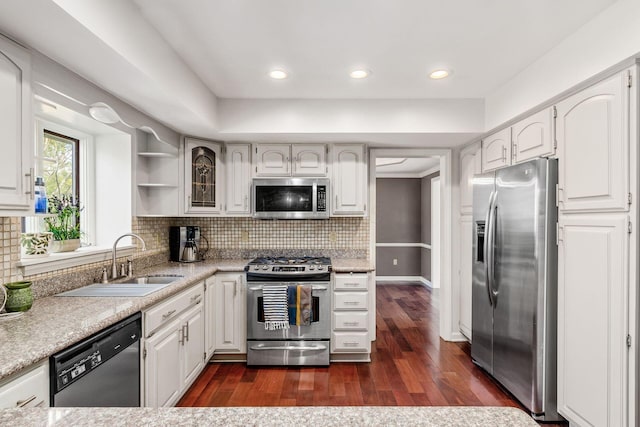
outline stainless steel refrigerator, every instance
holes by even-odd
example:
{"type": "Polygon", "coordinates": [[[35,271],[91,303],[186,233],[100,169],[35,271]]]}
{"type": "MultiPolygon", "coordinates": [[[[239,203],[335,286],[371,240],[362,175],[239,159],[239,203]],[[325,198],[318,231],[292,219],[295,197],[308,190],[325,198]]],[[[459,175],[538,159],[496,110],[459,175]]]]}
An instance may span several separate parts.
{"type": "Polygon", "coordinates": [[[534,418],[546,421],[563,420],[557,413],[556,357],[557,315],[557,257],[556,234],[557,211],[555,193],[557,178],[557,161],[552,159],[538,159],[475,177],[473,183],[473,234],[472,309],[472,336],[471,353],[473,361],[489,373],[529,410],[534,418]]]}

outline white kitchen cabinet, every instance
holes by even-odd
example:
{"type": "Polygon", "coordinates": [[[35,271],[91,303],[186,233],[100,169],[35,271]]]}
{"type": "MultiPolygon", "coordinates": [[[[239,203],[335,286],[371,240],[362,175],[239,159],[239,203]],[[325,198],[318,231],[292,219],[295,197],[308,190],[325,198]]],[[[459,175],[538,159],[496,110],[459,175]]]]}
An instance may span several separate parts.
{"type": "Polygon", "coordinates": [[[225,161],[226,177],[226,201],[225,210],[227,214],[231,214],[235,216],[249,215],[251,212],[250,200],[251,180],[251,162],[250,155],[251,149],[250,144],[228,144],[226,147],[225,161]]]}
{"type": "Polygon", "coordinates": [[[290,176],[291,172],[290,158],[291,156],[291,144],[255,144],[255,150],[256,176],[290,176]]]}
{"type": "Polygon", "coordinates": [[[629,179],[629,92],[627,72],[621,72],[562,101],[557,104],[556,135],[559,157],[559,207],[562,212],[577,211],[623,211],[628,209],[629,179]]]}
{"type": "Polygon", "coordinates": [[[215,321],[215,276],[211,276],[205,280],[205,325],[204,329],[205,333],[205,344],[206,360],[210,359],[214,353],[215,349],[215,338],[216,334],[215,321]]]}
{"type": "Polygon", "coordinates": [[[512,163],[515,164],[536,158],[553,156],[555,153],[555,142],[553,130],[554,108],[547,108],[524,119],[512,126],[512,163]]]}
{"type": "Polygon", "coordinates": [[[219,214],[222,210],[223,191],[224,187],[223,182],[223,164],[221,156],[223,146],[219,143],[191,138],[185,138],[184,147],[184,178],[185,214],[219,214]]]}
{"type": "Polygon", "coordinates": [[[511,165],[511,152],[512,148],[511,131],[510,127],[501,130],[493,134],[486,137],[482,140],[482,171],[483,173],[498,169],[507,166],[511,165]]]}
{"type": "Polygon", "coordinates": [[[183,389],[186,389],[197,377],[203,369],[205,360],[205,343],[204,328],[205,316],[203,304],[198,304],[189,309],[181,318],[183,352],[182,369],[182,379],[183,389]]]}
{"type": "Polygon", "coordinates": [[[627,334],[628,268],[629,240],[627,215],[623,213],[593,215],[561,215],[559,227],[558,335],[558,411],[574,425],[613,426],[625,426],[625,415],[628,396],[629,358],[626,340],[627,334]]]}
{"type": "Polygon", "coordinates": [[[326,176],[327,172],[326,158],[327,148],[326,144],[256,144],[255,155],[256,153],[256,176],[267,177],[306,176],[326,176]]]}
{"type": "Polygon", "coordinates": [[[144,407],[165,407],[174,405],[203,369],[205,357],[204,300],[204,287],[203,282],[193,286],[145,311],[143,315],[143,328],[144,334],[143,349],[144,407]]]}
{"type": "Polygon", "coordinates": [[[21,47],[0,35],[0,128],[3,134],[1,146],[2,152],[0,159],[0,216],[15,216],[33,213],[34,186],[35,182],[33,156],[34,156],[32,99],[31,84],[31,58],[29,53],[21,47]]]}
{"type": "Polygon", "coordinates": [[[138,131],[135,138],[136,146],[135,169],[134,167],[136,200],[135,211],[137,216],[178,216],[180,195],[179,188],[180,184],[179,167],[179,149],[171,145],[158,140],[152,134],[138,131]]]}
{"type": "Polygon", "coordinates": [[[5,408],[22,408],[49,407],[49,364],[47,359],[45,361],[31,368],[26,369],[0,383],[0,409],[5,408]]]}
{"type": "Polygon", "coordinates": [[[473,254],[472,247],[473,243],[472,216],[462,216],[460,223],[461,224],[460,231],[461,232],[460,241],[460,307],[459,328],[463,335],[470,340],[472,328],[472,258],[473,254]]]}
{"type": "Polygon", "coordinates": [[[144,350],[145,382],[144,392],[145,396],[144,407],[165,407],[172,406],[180,397],[182,379],[180,365],[182,350],[181,337],[182,331],[179,317],[168,324],[151,337],[146,340],[144,350]]]}
{"type": "Polygon", "coordinates": [[[215,300],[214,304],[215,350],[215,354],[246,354],[246,292],[243,273],[220,273],[215,275],[214,296],[215,300]]]}
{"type": "Polygon", "coordinates": [[[366,162],[365,156],[366,150],[364,144],[334,144],[331,149],[332,187],[333,196],[332,211],[332,215],[337,216],[365,216],[367,211],[366,206],[368,191],[368,184],[366,162]]]}
{"type": "Polygon", "coordinates": [[[473,206],[473,178],[482,172],[481,155],[481,148],[479,143],[475,143],[461,150],[460,155],[460,209],[461,213],[471,214],[473,206]]]}
{"type": "Polygon", "coordinates": [[[331,361],[368,361],[371,348],[371,340],[369,330],[371,321],[369,315],[370,308],[369,277],[368,273],[335,273],[333,283],[333,296],[332,300],[333,310],[332,322],[331,361]]]}
{"type": "Polygon", "coordinates": [[[326,162],[327,158],[327,146],[324,144],[295,144],[291,146],[292,160],[292,176],[316,176],[323,177],[327,175],[327,166],[326,162]]]}

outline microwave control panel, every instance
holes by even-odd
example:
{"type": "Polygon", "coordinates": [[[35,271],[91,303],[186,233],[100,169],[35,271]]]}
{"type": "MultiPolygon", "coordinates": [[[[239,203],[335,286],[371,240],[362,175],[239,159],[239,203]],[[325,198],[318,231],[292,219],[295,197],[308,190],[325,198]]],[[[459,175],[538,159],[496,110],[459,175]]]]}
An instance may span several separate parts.
{"type": "Polygon", "coordinates": [[[326,210],[326,186],[322,185],[318,185],[317,188],[317,211],[321,212],[325,212],[326,210]]]}

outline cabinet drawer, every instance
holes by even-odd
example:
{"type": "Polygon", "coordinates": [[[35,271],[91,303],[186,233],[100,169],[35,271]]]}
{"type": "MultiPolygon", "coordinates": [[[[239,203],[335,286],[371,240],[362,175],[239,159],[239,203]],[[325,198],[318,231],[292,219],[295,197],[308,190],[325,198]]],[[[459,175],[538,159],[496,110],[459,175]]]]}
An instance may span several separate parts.
{"type": "Polygon", "coordinates": [[[9,382],[0,388],[0,408],[8,408],[23,407],[27,408],[34,407],[49,407],[49,378],[48,361],[38,367],[25,374],[24,374],[9,382]]]}
{"type": "Polygon", "coordinates": [[[334,315],[334,330],[367,330],[368,326],[368,312],[335,312],[334,315]]]}
{"type": "Polygon", "coordinates": [[[359,274],[335,275],[334,289],[339,290],[366,290],[368,283],[368,277],[366,273],[364,274],[359,274]]]}
{"type": "Polygon", "coordinates": [[[335,332],[332,334],[331,349],[332,352],[370,352],[370,342],[368,332],[335,332]]]}
{"type": "Polygon", "coordinates": [[[145,336],[148,337],[159,327],[182,313],[186,309],[191,306],[204,299],[204,288],[202,282],[192,287],[167,300],[160,303],[144,313],[144,320],[145,336]]]}
{"type": "Polygon", "coordinates": [[[334,308],[337,310],[368,310],[368,292],[334,292],[334,308]]]}

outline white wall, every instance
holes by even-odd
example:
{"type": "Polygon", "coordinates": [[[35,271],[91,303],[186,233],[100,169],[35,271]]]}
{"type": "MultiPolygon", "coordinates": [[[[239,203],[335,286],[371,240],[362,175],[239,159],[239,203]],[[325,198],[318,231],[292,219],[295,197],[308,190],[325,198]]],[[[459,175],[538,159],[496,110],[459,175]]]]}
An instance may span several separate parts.
{"type": "Polygon", "coordinates": [[[486,98],[486,130],[489,130],[564,91],[576,84],[612,66],[619,62],[640,52],[640,0],[619,0],[566,39],[486,98]]]}
{"type": "Polygon", "coordinates": [[[95,203],[96,224],[100,224],[96,231],[96,246],[111,246],[118,236],[131,231],[132,201],[131,193],[132,189],[131,180],[131,136],[122,134],[110,134],[95,136],[95,186],[97,195],[95,203]]]}
{"type": "Polygon", "coordinates": [[[409,133],[413,132],[430,133],[467,133],[482,132],[484,128],[484,101],[480,99],[439,99],[417,100],[373,100],[369,99],[355,100],[290,99],[280,100],[257,99],[219,99],[219,128],[222,133],[247,132],[254,133],[349,133],[398,132],[409,133]]]}

